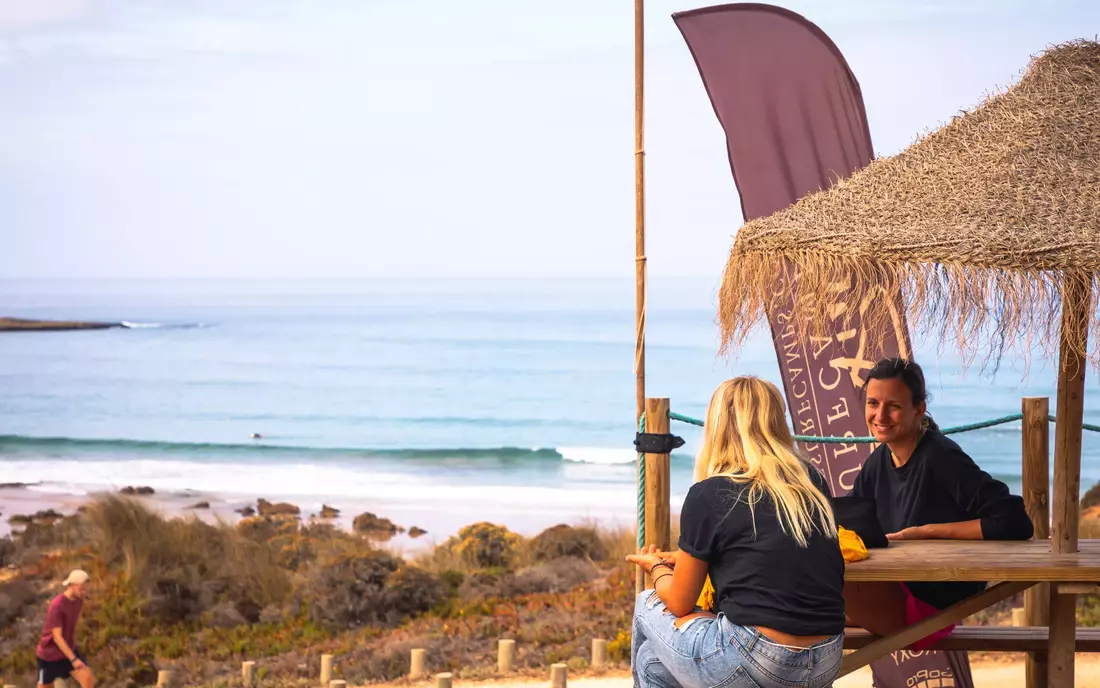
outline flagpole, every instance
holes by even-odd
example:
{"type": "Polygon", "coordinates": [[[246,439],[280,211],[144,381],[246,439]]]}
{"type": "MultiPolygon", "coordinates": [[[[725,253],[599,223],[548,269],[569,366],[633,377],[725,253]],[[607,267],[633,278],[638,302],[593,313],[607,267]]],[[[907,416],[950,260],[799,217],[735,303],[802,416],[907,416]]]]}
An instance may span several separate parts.
{"type": "MultiPolygon", "coordinates": [[[[645,251],[644,140],[644,0],[634,0],[634,60],[635,82],[635,157],[636,225],[635,229],[636,249],[636,345],[634,371],[636,378],[636,406],[635,423],[645,410],[645,330],[647,271],[645,251]]],[[[644,573],[638,568],[635,588],[640,592],[644,584],[644,573]]],[[[639,511],[639,522],[645,516],[639,511]]]]}

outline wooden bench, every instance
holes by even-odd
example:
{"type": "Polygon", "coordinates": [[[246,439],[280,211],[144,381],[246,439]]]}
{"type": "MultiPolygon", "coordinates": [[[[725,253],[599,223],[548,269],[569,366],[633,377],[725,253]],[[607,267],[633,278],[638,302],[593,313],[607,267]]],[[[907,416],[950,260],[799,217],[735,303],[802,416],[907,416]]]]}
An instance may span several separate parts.
{"type": "MultiPolygon", "coordinates": [[[[932,649],[947,651],[951,650],[1005,652],[1047,652],[1049,638],[1048,627],[957,626],[952,634],[936,643],[932,649]]],[[[1076,631],[1075,653],[1100,653],[1100,628],[1078,627],[1076,631]]],[[[862,628],[848,628],[845,633],[844,649],[859,650],[880,638],[862,628]]]]}

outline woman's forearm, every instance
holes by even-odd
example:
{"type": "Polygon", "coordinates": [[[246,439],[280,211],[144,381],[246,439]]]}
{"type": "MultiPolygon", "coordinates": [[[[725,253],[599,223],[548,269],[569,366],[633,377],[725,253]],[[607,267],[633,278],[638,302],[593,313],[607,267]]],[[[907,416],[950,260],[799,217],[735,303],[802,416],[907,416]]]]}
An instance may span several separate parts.
{"type": "Polygon", "coordinates": [[[950,523],[928,524],[920,527],[923,536],[928,539],[976,540],[984,539],[981,522],[978,518],[974,520],[950,523]]]}

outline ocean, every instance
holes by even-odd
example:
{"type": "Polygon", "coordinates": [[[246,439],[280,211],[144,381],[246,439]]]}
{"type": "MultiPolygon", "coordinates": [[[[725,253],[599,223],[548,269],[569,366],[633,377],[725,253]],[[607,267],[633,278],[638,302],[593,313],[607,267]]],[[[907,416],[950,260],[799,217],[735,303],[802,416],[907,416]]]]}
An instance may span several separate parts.
{"type": "MultiPolygon", "coordinates": [[[[262,498],[293,501],[308,512],[325,504],[429,523],[438,537],[476,520],[496,520],[527,532],[563,521],[594,520],[626,526],[635,519],[633,283],[607,280],[515,281],[8,281],[0,281],[0,317],[126,321],[125,329],[50,333],[0,333],[0,482],[22,482],[41,494],[78,495],[144,484],[162,493],[215,495],[229,506],[262,498]]],[[[765,330],[734,358],[718,358],[714,281],[652,278],[650,284],[647,338],[647,389],[650,396],[668,396],[676,412],[700,418],[716,384],[736,374],[754,374],[779,382],[777,360],[765,330]]],[[[918,340],[917,359],[924,365],[933,397],[929,409],[943,427],[1019,412],[1022,395],[1055,397],[1052,368],[1034,360],[1028,374],[1006,362],[993,380],[974,368],[962,376],[958,357],[918,340]]],[[[954,436],[982,467],[1019,491],[1021,452],[1019,423],[954,436]]],[[[672,498],[675,512],[688,487],[699,429],[674,422],[687,444],[673,457],[672,498]]],[[[1085,433],[1082,487],[1100,480],[1100,437],[1085,433]]],[[[1100,423],[1098,376],[1091,374],[1086,395],[1086,422],[1100,423]]]]}

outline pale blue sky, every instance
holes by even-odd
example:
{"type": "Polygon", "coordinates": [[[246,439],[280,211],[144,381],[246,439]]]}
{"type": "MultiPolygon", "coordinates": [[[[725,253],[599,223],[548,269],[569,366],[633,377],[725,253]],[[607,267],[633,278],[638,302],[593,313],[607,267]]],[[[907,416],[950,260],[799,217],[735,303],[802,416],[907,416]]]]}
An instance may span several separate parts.
{"type": "MultiPolygon", "coordinates": [[[[0,0],[0,277],[150,277],[627,276],[633,273],[633,3],[629,0],[64,0],[0,0]]],[[[862,84],[876,152],[889,155],[1017,76],[1029,57],[1047,45],[1100,32],[1100,2],[949,0],[807,0],[779,3],[807,16],[833,37],[862,84]]],[[[741,218],[721,131],[671,13],[703,6],[706,2],[647,0],[648,251],[651,275],[718,276],[741,218]]]]}

